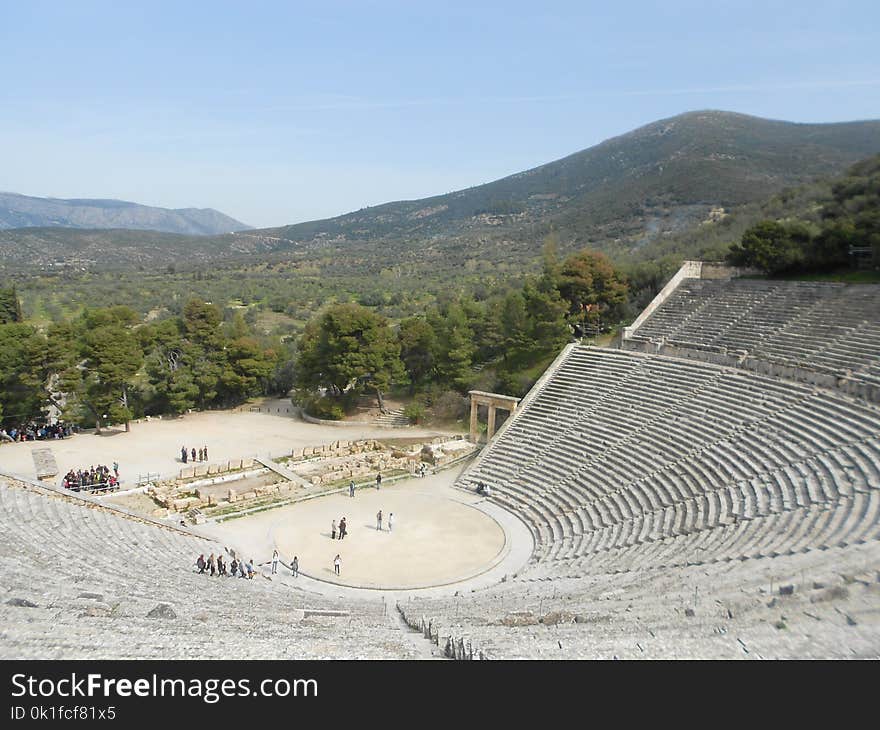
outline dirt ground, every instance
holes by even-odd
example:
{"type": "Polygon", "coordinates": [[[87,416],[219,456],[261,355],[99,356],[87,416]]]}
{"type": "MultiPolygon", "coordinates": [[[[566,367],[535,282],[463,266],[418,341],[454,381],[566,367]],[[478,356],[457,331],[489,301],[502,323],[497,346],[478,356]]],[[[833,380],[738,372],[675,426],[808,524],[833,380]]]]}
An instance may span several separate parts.
{"type": "Polygon", "coordinates": [[[378,490],[371,488],[360,489],[352,499],[346,493],[317,498],[217,524],[200,527],[239,553],[260,563],[270,560],[273,548],[277,548],[283,561],[287,563],[296,555],[302,572],[312,577],[342,585],[378,588],[411,588],[457,581],[490,567],[505,546],[505,532],[494,519],[471,506],[480,499],[451,488],[457,468],[426,477],[404,480],[378,490]],[[349,534],[342,540],[331,540],[331,522],[345,516],[349,534]],[[342,561],[341,573],[338,578],[333,571],[333,559],[338,552],[342,561]],[[383,529],[378,531],[376,516],[380,509],[383,513],[383,529]],[[389,513],[394,515],[393,530],[388,529],[389,513]]]}
{"type": "Polygon", "coordinates": [[[180,447],[195,448],[208,447],[209,463],[254,456],[267,457],[279,456],[295,448],[320,445],[337,440],[413,436],[429,438],[450,432],[423,428],[385,429],[369,425],[340,427],[308,424],[285,410],[290,402],[279,401],[274,407],[272,403],[262,405],[260,413],[242,409],[193,413],[178,418],[132,422],[129,434],[121,427],[105,430],[101,435],[82,433],[68,439],[0,444],[0,469],[32,478],[36,475],[31,450],[50,447],[58,467],[57,485],[68,470],[118,462],[123,487],[134,485],[140,476],[155,475],[166,477],[175,475],[183,465],[180,459],[180,447]]]}

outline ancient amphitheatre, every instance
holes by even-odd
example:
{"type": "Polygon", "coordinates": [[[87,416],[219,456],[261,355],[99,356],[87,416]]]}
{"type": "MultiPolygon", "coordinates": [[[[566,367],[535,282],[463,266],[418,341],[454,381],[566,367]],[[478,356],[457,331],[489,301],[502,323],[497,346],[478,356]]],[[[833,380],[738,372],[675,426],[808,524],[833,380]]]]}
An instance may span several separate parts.
{"type": "MultiPolygon", "coordinates": [[[[6,658],[348,658],[843,658],[880,656],[880,286],[738,280],[733,271],[688,263],[612,348],[568,344],[489,444],[474,457],[435,464],[423,479],[404,473],[375,491],[365,467],[354,499],[330,478],[325,494],[296,502],[296,485],[266,496],[285,504],[228,520],[179,525],[179,514],[151,518],[36,482],[23,444],[0,448],[4,526],[0,547],[6,579],[0,652],[6,658]],[[196,575],[191,564],[197,553],[255,552],[262,573],[253,582],[196,575]],[[340,544],[327,541],[328,517],[353,515],[340,581],[314,562],[340,544]],[[302,575],[295,579],[284,565],[274,577],[266,564],[273,544],[286,561],[302,551],[302,575]],[[200,622],[234,633],[236,642],[206,640],[191,629],[200,622]],[[400,516],[391,534],[374,530],[372,518],[382,506],[400,516]],[[474,492],[480,482],[492,488],[488,498],[474,492]]],[[[174,460],[188,427],[202,425],[214,457],[238,458],[291,451],[291,458],[279,469],[296,472],[309,459],[349,459],[370,464],[422,459],[400,446],[397,457],[374,446],[388,431],[350,433],[276,414],[220,415],[216,432],[204,413],[176,423],[136,424],[132,433],[103,437],[77,436],[58,447],[59,466],[76,457],[114,458],[106,443],[127,451],[132,469],[169,475],[181,468],[174,460]],[[301,449],[331,444],[320,456],[301,449]]],[[[429,441],[442,434],[405,432],[429,441]]],[[[203,499],[207,513],[222,508],[203,499]]]]}

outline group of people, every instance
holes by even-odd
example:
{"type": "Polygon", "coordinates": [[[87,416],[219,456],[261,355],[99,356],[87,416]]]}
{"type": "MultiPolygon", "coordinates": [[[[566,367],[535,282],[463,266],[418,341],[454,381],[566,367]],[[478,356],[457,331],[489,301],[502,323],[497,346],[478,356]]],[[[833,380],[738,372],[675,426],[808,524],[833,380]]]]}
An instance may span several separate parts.
{"type": "Polygon", "coordinates": [[[208,460],[208,447],[206,446],[199,449],[193,448],[189,451],[186,446],[182,446],[180,452],[181,456],[181,460],[184,464],[191,460],[193,462],[199,461],[200,462],[208,460]]]}
{"type": "Polygon", "coordinates": [[[113,461],[112,470],[105,465],[91,466],[87,469],[69,470],[63,479],[62,486],[67,489],[74,491],[114,490],[119,488],[119,464],[113,461]]]}
{"type": "MultiPolygon", "coordinates": [[[[271,571],[273,575],[277,574],[277,570],[280,560],[278,552],[276,548],[273,552],[271,563],[271,571]]],[[[297,577],[299,565],[298,556],[295,555],[290,565],[292,577],[297,577]]]]}
{"type": "Polygon", "coordinates": [[[209,574],[212,576],[219,576],[234,577],[237,575],[242,578],[254,579],[255,571],[253,558],[246,563],[243,559],[239,561],[233,552],[228,567],[222,555],[215,556],[212,552],[206,560],[204,554],[200,554],[196,561],[196,565],[199,574],[209,574]]]}
{"type": "MultiPolygon", "coordinates": [[[[347,529],[346,518],[342,517],[339,522],[338,529],[338,539],[340,540],[344,539],[344,538],[347,533],[347,529]]],[[[337,533],[337,524],[334,518],[331,525],[331,539],[336,539],[337,533]]]]}
{"type": "Polygon", "coordinates": [[[37,424],[36,422],[31,422],[22,426],[8,429],[0,428],[0,440],[11,442],[56,439],[61,439],[71,436],[73,432],[73,427],[60,421],[56,423],[37,424]]]}
{"type": "MultiPolygon", "coordinates": [[[[377,512],[377,531],[382,531],[383,517],[382,509],[377,512]]],[[[393,513],[389,513],[387,521],[388,530],[390,533],[393,529],[393,525],[394,517],[393,513]]]]}

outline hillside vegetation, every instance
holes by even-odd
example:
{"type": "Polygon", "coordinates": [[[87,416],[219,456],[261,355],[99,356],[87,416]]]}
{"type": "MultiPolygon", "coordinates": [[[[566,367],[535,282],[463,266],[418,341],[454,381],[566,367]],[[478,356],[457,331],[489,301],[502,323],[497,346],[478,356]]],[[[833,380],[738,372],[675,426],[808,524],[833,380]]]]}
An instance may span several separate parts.
{"type": "Polygon", "coordinates": [[[621,260],[657,258],[658,249],[674,251],[678,243],[668,240],[741,207],[765,201],[769,195],[839,173],[858,160],[880,152],[880,121],[827,124],[794,124],[726,112],[708,111],[684,114],[646,126],[551,163],[488,184],[420,200],[389,203],[325,220],[219,236],[177,238],[149,232],[114,231],[12,230],[0,235],[0,265],[8,271],[69,265],[82,269],[182,266],[195,268],[220,261],[253,262],[255,255],[268,262],[327,258],[368,271],[390,267],[441,272],[486,264],[494,272],[500,264],[517,270],[535,263],[543,238],[555,230],[563,253],[589,247],[621,260]]]}

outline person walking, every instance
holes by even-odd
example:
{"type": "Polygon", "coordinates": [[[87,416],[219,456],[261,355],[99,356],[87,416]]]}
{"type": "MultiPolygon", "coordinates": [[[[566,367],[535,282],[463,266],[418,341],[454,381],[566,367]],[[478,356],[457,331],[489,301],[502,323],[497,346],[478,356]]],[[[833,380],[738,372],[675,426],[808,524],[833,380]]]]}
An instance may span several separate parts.
{"type": "Polygon", "coordinates": [[[230,565],[230,570],[229,577],[235,577],[237,573],[239,564],[233,553],[233,556],[230,565]]]}
{"type": "Polygon", "coordinates": [[[223,561],[222,555],[218,555],[217,562],[218,576],[226,576],[226,565],[223,561]]]}
{"type": "Polygon", "coordinates": [[[380,471],[376,477],[376,489],[379,490],[381,485],[382,480],[382,476],[380,471]]]}
{"type": "Polygon", "coordinates": [[[185,446],[182,446],[181,451],[181,459],[183,463],[187,463],[187,450],[185,446]]]}
{"type": "Polygon", "coordinates": [[[203,453],[201,447],[198,451],[198,458],[199,462],[203,461],[203,453]]]}
{"type": "Polygon", "coordinates": [[[291,564],[291,568],[293,577],[298,577],[298,568],[299,566],[298,561],[298,557],[295,555],[291,564]]]}
{"type": "Polygon", "coordinates": [[[274,549],[271,564],[271,572],[273,575],[277,574],[277,569],[279,557],[277,549],[274,549]]]}
{"type": "Polygon", "coordinates": [[[389,532],[391,532],[393,527],[393,513],[389,513],[388,520],[388,528],[389,532]]]}
{"type": "Polygon", "coordinates": [[[351,480],[349,486],[349,495],[352,499],[355,495],[355,484],[353,480],[351,480]]]}
{"type": "Polygon", "coordinates": [[[196,449],[193,447],[191,451],[192,461],[195,462],[196,460],[196,449]]]}
{"type": "Polygon", "coordinates": [[[208,447],[205,445],[203,449],[204,457],[205,461],[209,460],[208,459],[208,447]]]}
{"type": "Polygon", "coordinates": [[[208,566],[211,576],[214,576],[216,571],[216,564],[215,557],[213,553],[211,553],[208,559],[208,566]]]}
{"type": "Polygon", "coordinates": [[[342,540],[347,533],[347,529],[346,518],[342,517],[340,521],[339,530],[339,539],[342,540]]]}
{"type": "Polygon", "coordinates": [[[377,514],[377,530],[380,531],[382,530],[382,512],[380,509],[377,514]]]}
{"type": "Polygon", "coordinates": [[[253,579],[255,572],[253,561],[253,557],[248,562],[246,570],[247,570],[247,575],[248,579],[253,579]]]}
{"type": "Polygon", "coordinates": [[[336,538],[336,523],[335,518],[333,521],[332,519],[331,534],[331,539],[335,540],[336,538]]]}
{"type": "Polygon", "coordinates": [[[197,569],[199,574],[204,574],[206,569],[207,564],[205,558],[201,553],[196,562],[197,569]]]}
{"type": "Polygon", "coordinates": [[[333,562],[335,573],[338,577],[340,574],[341,562],[341,558],[338,553],[335,557],[333,562]]]}
{"type": "Polygon", "coordinates": [[[118,481],[119,473],[119,467],[118,462],[114,461],[113,464],[113,468],[114,474],[118,481]]]}

